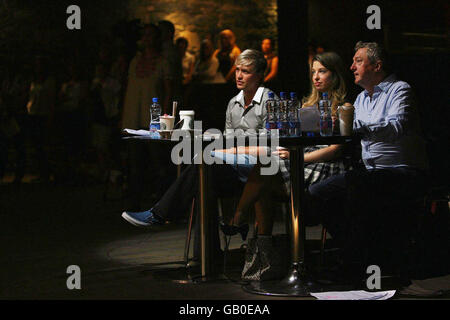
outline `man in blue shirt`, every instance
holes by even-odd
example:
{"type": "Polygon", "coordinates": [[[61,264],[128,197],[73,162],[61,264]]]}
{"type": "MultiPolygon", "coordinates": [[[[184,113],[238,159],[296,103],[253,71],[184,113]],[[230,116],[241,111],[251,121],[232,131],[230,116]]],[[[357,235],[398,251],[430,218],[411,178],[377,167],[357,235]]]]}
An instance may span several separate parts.
{"type": "Polygon", "coordinates": [[[406,228],[407,222],[411,220],[412,213],[405,209],[406,204],[424,194],[428,166],[425,151],[424,142],[420,136],[420,128],[418,115],[411,88],[407,83],[396,79],[395,75],[390,74],[384,50],[376,43],[358,42],[355,47],[355,54],[350,68],[355,78],[355,83],[365,90],[359,94],[354,104],[355,111],[353,131],[361,137],[362,159],[364,166],[344,174],[335,176],[309,187],[309,192],[315,216],[306,217],[314,221],[317,217],[328,230],[339,245],[343,248],[344,258],[347,262],[358,260],[379,235],[381,230],[385,230],[383,236],[389,237],[391,234],[406,228]],[[385,225],[390,227],[387,235],[385,225]]]}

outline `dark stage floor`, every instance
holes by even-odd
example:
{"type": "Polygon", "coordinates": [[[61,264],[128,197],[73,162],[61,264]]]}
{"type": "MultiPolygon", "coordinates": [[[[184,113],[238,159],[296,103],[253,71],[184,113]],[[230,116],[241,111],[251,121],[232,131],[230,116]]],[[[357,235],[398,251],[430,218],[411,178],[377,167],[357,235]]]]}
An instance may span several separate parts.
{"type": "MultiPolygon", "coordinates": [[[[57,186],[53,184],[44,185],[30,182],[30,176],[26,176],[23,183],[19,185],[7,184],[13,178],[7,176],[0,185],[1,269],[0,299],[166,299],[171,300],[184,299],[217,300],[315,299],[311,297],[301,298],[268,297],[245,292],[238,281],[243,253],[239,248],[242,242],[234,236],[227,265],[227,279],[219,279],[198,283],[179,283],[175,280],[184,278],[185,272],[179,272],[180,264],[164,264],[182,260],[186,226],[181,223],[150,230],[133,227],[121,218],[123,203],[117,190],[110,189],[108,201],[103,198],[105,186],[97,183],[74,186],[57,186]],[[66,272],[69,265],[78,265],[81,269],[81,290],[69,290],[65,284],[69,276],[66,272]]],[[[320,226],[307,229],[307,239],[320,239],[320,226]]],[[[450,288],[448,275],[440,280],[443,287],[450,288]]],[[[393,299],[413,299],[418,297],[397,295],[393,299]]],[[[280,220],[275,229],[282,232],[284,228],[280,220]]],[[[439,299],[449,298],[448,294],[433,297],[439,299]]]]}

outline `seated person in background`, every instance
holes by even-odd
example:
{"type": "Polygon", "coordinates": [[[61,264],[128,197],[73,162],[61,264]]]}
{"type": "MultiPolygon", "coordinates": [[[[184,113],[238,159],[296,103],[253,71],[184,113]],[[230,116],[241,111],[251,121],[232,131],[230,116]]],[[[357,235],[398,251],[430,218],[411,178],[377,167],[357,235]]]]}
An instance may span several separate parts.
{"type": "Polygon", "coordinates": [[[219,62],[217,58],[213,56],[214,50],[212,42],[208,39],[204,39],[201,44],[200,51],[200,55],[195,67],[193,77],[195,82],[198,82],[206,84],[215,83],[226,83],[225,79],[222,74],[219,70],[219,62]]]}
{"type": "MultiPolygon", "coordinates": [[[[290,192],[290,171],[283,168],[289,168],[289,151],[285,149],[273,152],[286,162],[281,167],[281,175],[260,175],[260,163],[253,168],[230,225],[221,224],[222,231],[228,235],[234,235],[242,229],[247,229],[248,225],[243,223],[244,215],[252,205],[255,209],[258,239],[265,242],[264,237],[269,238],[272,232],[274,213],[271,195],[288,196],[290,192]]],[[[315,55],[310,66],[312,91],[303,101],[302,107],[318,107],[318,103],[323,92],[328,92],[332,103],[333,116],[336,116],[337,107],[344,104],[350,105],[346,99],[346,84],[344,78],[344,66],[340,57],[334,51],[315,55]]],[[[321,145],[304,148],[305,174],[305,187],[325,179],[332,175],[343,173],[347,169],[342,161],[343,145],[321,145]]]]}
{"type": "Polygon", "coordinates": [[[185,37],[181,37],[176,40],[176,46],[178,50],[180,56],[182,60],[183,78],[183,85],[186,85],[190,83],[192,79],[192,75],[194,70],[195,60],[195,56],[188,52],[187,49],[188,45],[188,41],[185,37]]]}
{"type": "MultiPolygon", "coordinates": [[[[245,133],[253,133],[264,128],[267,113],[264,107],[270,90],[261,86],[266,65],[266,60],[261,52],[249,49],[244,51],[236,60],[236,87],[241,90],[238,95],[231,99],[227,108],[226,114],[225,133],[236,130],[245,133]]],[[[123,212],[122,217],[133,225],[147,227],[156,224],[162,224],[167,221],[184,218],[198,189],[197,165],[188,165],[155,206],[149,210],[138,212],[123,212]]],[[[241,170],[235,170],[229,165],[215,165],[211,168],[214,172],[210,175],[221,182],[214,184],[216,188],[215,193],[220,194],[229,190],[236,190],[243,187],[252,166],[248,165],[239,165],[241,170]],[[220,188],[225,190],[216,190],[220,188]]]]}
{"type": "MultiPolygon", "coordinates": [[[[376,43],[357,42],[353,62],[350,68],[354,75],[356,84],[364,88],[355,101],[355,115],[353,131],[361,135],[362,157],[365,167],[334,176],[309,187],[309,193],[318,210],[314,210],[315,216],[308,219],[316,218],[325,225],[332,236],[340,245],[343,250],[344,269],[356,261],[356,268],[362,267],[362,254],[374,235],[389,227],[389,233],[383,233],[383,238],[396,234],[405,229],[412,212],[394,206],[401,198],[402,206],[408,201],[423,195],[426,187],[428,165],[423,141],[420,135],[420,127],[418,115],[409,84],[396,79],[395,74],[390,74],[384,50],[376,43]]],[[[389,250],[388,246],[384,246],[383,250],[389,250]]],[[[378,261],[371,261],[375,264],[379,265],[378,261]]],[[[363,274],[365,270],[357,269],[363,274]]]]}
{"type": "Polygon", "coordinates": [[[227,82],[234,81],[235,62],[236,58],[240,55],[241,51],[237,45],[234,33],[230,29],[226,29],[219,33],[220,39],[220,49],[217,49],[214,53],[214,57],[218,58],[219,64],[219,69],[222,74],[227,82]]]}
{"type": "Polygon", "coordinates": [[[262,41],[261,46],[262,52],[263,52],[267,62],[267,68],[265,73],[264,84],[268,86],[269,87],[271,87],[270,83],[273,83],[276,79],[278,72],[278,58],[273,51],[273,47],[274,47],[272,39],[267,38],[262,41]]]}

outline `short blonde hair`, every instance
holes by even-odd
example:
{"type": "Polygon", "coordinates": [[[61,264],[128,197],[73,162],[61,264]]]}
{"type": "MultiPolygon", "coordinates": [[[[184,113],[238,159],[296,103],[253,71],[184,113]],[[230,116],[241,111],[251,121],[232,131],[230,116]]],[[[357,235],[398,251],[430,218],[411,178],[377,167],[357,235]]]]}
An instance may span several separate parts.
{"type": "Polygon", "coordinates": [[[262,75],[264,75],[265,71],[267,67],[267,62],[265,58],[263,53],[260,51],[252,49],[246,49],[239,55],[235,62],[235,65],[253,66],[254,68],[255,73],[262,75]]]}

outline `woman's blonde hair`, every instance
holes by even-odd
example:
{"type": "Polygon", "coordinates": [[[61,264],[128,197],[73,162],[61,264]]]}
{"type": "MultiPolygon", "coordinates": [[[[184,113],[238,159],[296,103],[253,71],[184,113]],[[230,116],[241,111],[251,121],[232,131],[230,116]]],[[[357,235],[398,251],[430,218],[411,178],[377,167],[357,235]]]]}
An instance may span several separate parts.
{"type": "MultiPolygon", "coordinates": [[[[311,62],[310,67],[310,72],[311,72],[314,61],[318,61],[320,63],[331,72],[332,76],[331,80],[332,80],[331,88],[328,91],[328,95],[331,101],[332,107],[332,113],[336,114],[337,107],[345,102],[345,98],[347,93],[346,85],[344,75],[344,65],[341,58],[336,53],[332,52],[324,52],[326,53],[317,54],[311,62]]],[[[316,105],[321,98],[321,93],[312,85],[312,90],[309,96],[305,97],[302,101],[302,107],[311,106],[316,105]]]]}

